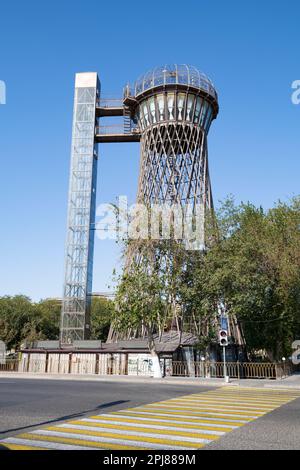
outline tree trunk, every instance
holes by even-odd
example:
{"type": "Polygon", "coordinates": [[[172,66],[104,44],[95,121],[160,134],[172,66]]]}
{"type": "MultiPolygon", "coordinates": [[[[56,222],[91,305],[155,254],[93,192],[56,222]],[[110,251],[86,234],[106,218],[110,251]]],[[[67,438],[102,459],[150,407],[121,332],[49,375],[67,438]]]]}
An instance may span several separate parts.
{"type": "Polygon", "coordinates": [[[148,333],[148,345],[152,360],[153,366],[154,378],[162,378],[162,374],[161,371],[159,358],[155,348],[155,344],[152,333],[149,328],[148,333]]]}

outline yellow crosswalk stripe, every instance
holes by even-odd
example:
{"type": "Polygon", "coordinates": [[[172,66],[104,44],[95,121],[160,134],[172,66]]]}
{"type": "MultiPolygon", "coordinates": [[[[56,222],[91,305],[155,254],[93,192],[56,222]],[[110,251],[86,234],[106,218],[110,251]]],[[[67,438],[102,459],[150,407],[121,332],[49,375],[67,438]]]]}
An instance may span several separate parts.
{"type": "Polygon", "coordinates": [[[220,400],[212,399],[203,399],[199,398],[198,400],[196,399],[191,400],[189,399],[184,399],[179,400],[175,399],[170,400],[170,403],[174,403],[190,405],[197,406],[204,404],[208,406],[212,405],[213,406],[218,407],[225,406],[229,408],[241,409],[252,409],[254,410],[259,409],[269,411],[267,410],[273,409],[274,405],[268,404],[269,405],[258,403],[251,403],[247,404],[246,402],[241,402],[233,400],[229,401],[223,400],[220,404],[220,400]]]}
{"type": "Polygon", "coordinates": [[[300,392],[297,392],[299,391],[293,389],[293,390],[287,388],[283,389],[283,388],[278,389],[272,388],[268,388],[250,387],[236,388],[238,387],[231,385],[226,386],[226,390],[238,390],[247,392],[248,391],[256,391],[260,393],[269,393],[280,394],[282,390],[283,391],[287,391],[290,394],[296,395],[296,396],[300,397],[300,392]]]}
{"type": "Polygon", "coordinates": [[[220,402],[223,403],[223,399],[225,404],[229,402],[224,400],[230,398],[231,402],[235,403],[235,401],[240,401],[241,399],[246,400],[246,402],[253,405],[271,406],[279,406],[283,404],[288,400],[292,400],[299,397],[285,397],[284,399],[280,400],[271,399],[262,401],[262,399],[258,398],[256,398],[251,395],[251,397],[247,397],[235,396],[235,400],[232,399],[232,395],[229,395],[226,397],[217,396],[211,397],[220,402]]]}
{"type": "Polygon", "coordinates": [[[21,439],[35,440],[42,441],[47,441],[77,445],[81,446],[83,445],[89,447],[95,447],[103,449],[120,450],[138,450],[141,448],[139,447],[114,444],[113,442],[108,444],[103,442],[100,443],[91,441],[87,439],[85,440],[73,438],[59,437],[60,436],[55,437],[42,435],[38,434],[25,433],[18,436],[21,439]]]}
{"type": "Polygon", "coordinates": [[[139,408],[130,410],[127,411],[135,415],[138,413],[146,413],[149,415],[155,414],[156,416],[168,414],[172,414],[174,416],[181,416],[184,414],[185,417],[192,418],[217,418],[220,420],[229,420],[232,422],[239,422],[241,421],[246,422],[251,421],[252,418],[240,417],[230,415],[230,416],[211,413],[201,413],[201,411],[197,412],[180,411],[172,409],[169,410],[144,408],[138,409],[139,408]]]}
{"type": "Polygon", "coordinates": [[[238,401],[240,402],[241,400],[245,401],[246,399],[246,403],[249,403],[249,405],[258,403],[267,406],[276,404],[279,405],[286,402],[286,398],[282,399],[283,400],[271,399],[273,398],[268,399],[256,398],[252,396],[246,397],[238,395],[234,396],[233,400],[232,394],[221,397],[223,396],[217,396],[219,395],[207,397],[211,400],[216,400],[220,401],[224,400],[224,402],[225,402],[229,401],[234,402],[234,399],[238,401]]]}
{"type": "MultiPolygon", "coordinates": [[[[151,418],[156,419],[181,420],[188,420],[190,424],[197,423],[206,423],[210,422],[214,425],[215,424],[221,424],[237,426],[246,424],[248,422],[252,419],[247,419],[239,420],[235,418],[231,419],[227,417],[223,418],[219,416],[207,415],[200,416],[184,414],[171,412],[160,412],[162,411],[155,412],[148,410],[147,411],[137,412],[130,412],[122,413],[122,416],[126,416],[129,418],[151,418]]],[[[117,417],[118,415],[114,415],[117,417]]]]}
{"type": "MultiPolygon", "coordinates": [[[[186,431],[179,431],[168,429],[168,430],[155,427],[150,428],[146,427],[141,427],[127,426],[124,424],[117,424],[101,423],[93,423],[85,421],[79,420],[81,421],[72,421],[67,423],[70,424],[83,426],[92,427],[107,428],[108,432],[111,428],[113,430],[115,429],[140,433],[141,432],[149,433],[157,435],[161,434],[165,435],[167,430],[168,435],[188,437],[196,437],[200,439],[207,439],[214,440],[219,438],[219,434],[210,434],[198,432],[194,430],[186,431]]],[[[213,430],[218,432],[216,428],[213,430]]],[[[99,434],[102,435],[102,433],[99,434]]]]}
{"type": "MultiPolygon", "coordinates": [[[[256,410],[251,409],[235,407],[229,407],[226,405],[209,405],[205,404],[201,406],[201,410],[209,410],[222,411],[234,414],[243,415],[258,415],[264,413],[269,410],[254,409],[256,410]],[[233,410],[237,410],[236,412],[233,410]]],[[[155,406],[166,407],[170,407],[178,409],[195,410],[195,405],[191,406],[181,402],[161,402],[155,406]]],[[[201,402],[197,407],[199,410],[201,402]]]]}
{"type": "MultiPolygon", "coordinates": [[[[253,417],[259,416],[264,413],[243,412],[239,412],[222,410],[211,409],[203,407],[199,408],[199,412],[194,408],[174,406],[167,404],[163,405],[159,404],[152,404],[154,405],[149,405],[148,410],[152,410],[152,409],[156,411],[158,409],[163,411],[165,410],[177,412],[183,412],[189,415],[201,415],[210,414],[227,416],[239,418],[240,417],[252,418],[253,417]]],[[[128,410],[133,410],[132,408],[128,410]]],[[[139,410],[143,410],[143,408],[139,410]]]]}
{"type": "Polygon", "coordinates": [[[200,393],[196,393],[113,412],[67,421],[63,423],[43,428],[2,440],[1,444],[12,450],[73,449],[145,450],[154,449],[199,449],[220,438],[225,434],[246,424],[297,398],[300,398],[300,392],[288,390],[282,390],[251,388],[241,388],[228,386],[200,393]]]}
{"type": "Polygon", "coordinates": [[[223,397],[219,395],[210,395],[209,399],[210,398],[222,399],[231,398],[234,396],[237,399],[243,399],[249,401],[250,403],[257,402],[268,404],[269,404],[278,403],[276,404],[284,403],[286,399],[293,399],[298,397],[292,397],[286,396],[288,397],[279,398],[271,396],[267,397],[258,396],[251,394],[246,395],[244,394],[233,395],[233,393],[229,393],[231,394],[225,394],[223,397]]]}
{"type": "Polygon", "coordinates": [[[265,391],[261,393],[259,392],[247,389],[241,390],[243,389],[234,390],[236,389],[227,389],[222,393],[215,391],[208,392],[208,396],[222,395],[227,396],[231,396],[252,397],[259,398],[269,400],[267,399],[283,400],[287,397],[293,397],[291,398],[299,397],[300,395],[297,393],[291,393],[285,392],[279,393],[275,393],[271,391],[265,391]]]}
{"type": "MultiPolygon", "coordinates": [[[[228,399],[237,398],[252,401],[260,400],[263,402],[279,402],[279,403],[284,401],[288,398],[298,398],[296,397],[287,395],[275,396],[271,394],[265,395],[267,394],[261,395],[249,392],[245,392],[230,390],[232,391],[225,391],[222,394],[214,392],[208,392],[204,398],[214,398],[223,399],[230,398],[228,399]]],[[[201,398],[202,394],[195,396],[201,398]]]]}
{"type": "MultiPolygon", "coordinates": [[[[166,421],[162,419],[158,420],[150,419],[145,418],[148,420],[144,423],[155,426],[161,424],[165,424],[170,427],[176,427],[180,425],[180,424],[187,429],[205,429],[215,431],[227,432],[229,429],[229,427],[225,427],[223,422],[217,424],[216,426],[203,424],[203,422],[199,421],[199,424],[191,424],[184,420],[179,421],[174,418],[170,418],[166,421]],[[175,419],[175,423],[171,421],[175,419]]],[[[131,419],[129,415],[128,418],[118,416],[117,419],[121,424],[126,423],[139,424],[144,422],[137,419],[132,418],[131,419]]],[[[103,416],[89,417],[94,419],[95,421],[99,420],[109,422],[113,421],[114,422],[116,418],[108,417],[104,415],[103,416]]],[[[234,425],[231,424],[230,428],[232,429],[237,426],[243,426],[239,423],[234,425]]]]}
{"type": "MultiPolygon", "coordinates": [[[[165,444],[176,447],[182,442],[179,440],[175,440],[163,438],[141,436],[141,434],[139,431],[139,435],[132,436],[127,433],[122,434],[122,439],[130,441],[138,441],[147,443],[148,442],[152,443],[165,444]]],[[[101,431],[101,432],[87,430],[83,432],[87,436],[93,436],[113,438],[118,438],[121,436],[112,432],[105,432],[101,431]]],[[[54,426],[48,428],[50,431],[65,432],[77,434],[82,434],[82,430],[78,429],[68,428],[59,428],[54,426]]],[[[203,436],[198,439],[205,439],[214,440],[218,438],[217,436],[203,436]]],[[[184,446],[187,447],[195,448],[195,444],[191,443],[187,441],[184,441],[184,446]]]]}

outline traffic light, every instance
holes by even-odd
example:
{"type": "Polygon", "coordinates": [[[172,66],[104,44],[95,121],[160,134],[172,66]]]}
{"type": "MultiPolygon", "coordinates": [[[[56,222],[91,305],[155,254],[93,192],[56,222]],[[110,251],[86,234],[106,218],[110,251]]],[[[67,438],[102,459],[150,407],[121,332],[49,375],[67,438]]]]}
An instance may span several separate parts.
{"type": "Polygon", "coordinates": [[[222,329],[220,330],[219,331],[219,342],[220,346],[225,347],[223,346],[228,346],[228,335],[227,330],[222,329]]]}

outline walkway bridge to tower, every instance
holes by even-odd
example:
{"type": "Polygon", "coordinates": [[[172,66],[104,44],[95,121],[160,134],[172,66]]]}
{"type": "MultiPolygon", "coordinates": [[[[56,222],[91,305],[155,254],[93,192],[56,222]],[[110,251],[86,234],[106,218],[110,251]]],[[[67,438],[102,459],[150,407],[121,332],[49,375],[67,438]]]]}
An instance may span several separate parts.
{"type": "Polygon", "coordinates": [[[96,117],[123,117],[123,123],[107,125],[98,125],[95,130],[97,143],[132,142],[139,142],[141,137],[140,131],[136,124],[133,121],[131,117],[131,111],[130,107],[124,104],[123,99],[117,98],[109,98],[105,99],[101,99],[100,104],[96,109],[96,117]]]}

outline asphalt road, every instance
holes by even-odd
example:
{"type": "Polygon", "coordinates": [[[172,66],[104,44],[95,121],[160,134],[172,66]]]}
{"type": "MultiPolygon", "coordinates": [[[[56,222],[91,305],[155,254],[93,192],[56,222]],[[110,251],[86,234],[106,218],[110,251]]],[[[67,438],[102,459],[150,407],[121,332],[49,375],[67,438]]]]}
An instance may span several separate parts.
{"type": "MultiPolygon", "coordinates": [[[[71,419],[81,418],[88,415],[104,413],[155,402],[191,393],[206,392],[212,388],[186,385],[171,385],[143,383],[124,383],[51,380],[11,379],[0,379],[0,439],[71,419]]],[[[246,449],[255,450],[300,449],[300,398],[299,398],[223,436],[218,440],[208,445],[203,449],[226,449],[231,450],[246,449]]]]}
{"type": "Polygon", "coordinates": [[[189,393],[197,393],[209,390],[208,386],[204,387],[185,385],[174,385],[139,383],[119,383],[88,381],[76,381],[25,379],[0,379],[0,439],[23,432],[27,432],[35,427],[39,427],[52,424],[69,419],[81,418],[86,415],[105,413],[122,409],[159,401],[189,393]]]}
{"type": "Polygon", "coordinates": [[[295,450],[300,450],[300,398],[295,400],[276,409],[260,418],[247,424],[239,429],[226,434],[222,438],[215,442],[207,446],[202,450],[295,450]]]}

